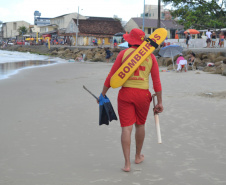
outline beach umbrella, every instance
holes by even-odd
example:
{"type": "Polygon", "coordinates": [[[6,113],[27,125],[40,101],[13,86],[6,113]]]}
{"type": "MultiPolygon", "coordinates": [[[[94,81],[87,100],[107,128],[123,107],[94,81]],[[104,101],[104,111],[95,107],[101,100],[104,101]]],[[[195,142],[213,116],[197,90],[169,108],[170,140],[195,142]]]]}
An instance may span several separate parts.
{"type": "Polygon", "coordinates": [[[126,33],[118,32],[120,33],[117,33],[113,36],[122,36],[126,33]]]}
{"type": "Polygon", "coordinates": [[[189,32],[191,34],[197,34],[201,33],[197,30],[193,29],[188,29],[184,32],[185,34],[189,32]]]}
{"type": "Polygon", "coordinates": [[[180,30],[182,31],[178,31],[177,34],[184,34],[185,30],[180,30]]]}
{"type": "Polygon", "coordinates": [[[174,69],[174,64],[173,57],[181,53],[182,53],[183,49],[181,46],[177,45],[170,45],[165,47],[164,47],[160,49],[159,54],[160,56],[165,57],[171,57],[172,59],[173,67],[174,69]]]}
{"type": "Polygon", "coordinates": [[[118,46],[122,48],[128,48],[129,46],[128,47],[128,42],[125,42],[118,45],[118,46]]]}

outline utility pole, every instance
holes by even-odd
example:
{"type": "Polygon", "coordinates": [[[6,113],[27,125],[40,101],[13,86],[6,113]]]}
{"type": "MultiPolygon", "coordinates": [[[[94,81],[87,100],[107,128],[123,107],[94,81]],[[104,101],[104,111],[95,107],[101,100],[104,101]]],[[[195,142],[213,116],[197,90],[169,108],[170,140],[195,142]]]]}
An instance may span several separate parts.
{"type": "Polygon", "coordinates": [[[76,48],[78,45],[78,33],[79,19],[79,5],[78,8],[77,19],[77,23],[76,36],[76,48]]]}
{"type": "Polygon", "coordinates": [[[143,32],[144,30],[144,23],[145,11],[145,0],[144,0],[144,4],[143,15],[143,32]]]}
{"type": "Polygon", "coordinates": [[[157,27],[160,28],[161,26],[160,22],[161,18],[160,20],[161,7],[161,0],[158,0],[158,23],[157,27]]]}

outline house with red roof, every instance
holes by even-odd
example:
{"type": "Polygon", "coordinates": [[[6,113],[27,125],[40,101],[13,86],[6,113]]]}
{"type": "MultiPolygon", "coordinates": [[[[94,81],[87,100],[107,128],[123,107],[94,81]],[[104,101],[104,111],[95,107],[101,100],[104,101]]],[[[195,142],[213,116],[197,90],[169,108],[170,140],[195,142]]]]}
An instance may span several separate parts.
{"type": "Polygon", "coordinates": [[[68,36],[72,38],[72,45],[75,45],[76,39],[76,31],[77,33],[78,41],[78,45],[92,45],[93,43],[93,39],[97,39],[98,40],[98,44],[100,44],[104,41],[105,45],[107,45],[111,44],[113,36],[117,33],[122,32],[126,33],[125,32],[124,28],[122,26],[120,21],[116,19],[112,18],[100,17],[89,17],[86,19],[82,19],[76,20],[78,19],[72,19],[69,23],[64,33],[58,33],[59,36],[68,36]]]}

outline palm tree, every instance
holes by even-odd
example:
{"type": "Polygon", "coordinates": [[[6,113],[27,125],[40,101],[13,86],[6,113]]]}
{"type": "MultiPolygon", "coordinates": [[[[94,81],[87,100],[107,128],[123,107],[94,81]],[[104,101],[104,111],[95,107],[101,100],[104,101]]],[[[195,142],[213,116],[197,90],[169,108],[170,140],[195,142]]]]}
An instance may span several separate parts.
{"type": "Polygon", "coordinates": [[[17,31],[18,31],[20,36],[27,33],[28,32],[28,28],[24,26],[20,26],[17,31]]]}

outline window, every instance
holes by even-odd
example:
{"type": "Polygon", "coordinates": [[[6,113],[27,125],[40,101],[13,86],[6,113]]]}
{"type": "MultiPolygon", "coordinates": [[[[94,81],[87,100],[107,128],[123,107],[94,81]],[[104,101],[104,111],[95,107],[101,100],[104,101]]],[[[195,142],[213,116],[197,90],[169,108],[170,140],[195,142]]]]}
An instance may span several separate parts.
{"type": "Polygon", "coordinates": [[[16,30],[17,24],[18,23],[13,23],[13,30],[16,30]]]}
{"type": "Polygon", "coordinates": [[[148,28],[148,34],[151,34],[151,28],[148,28]]]}

